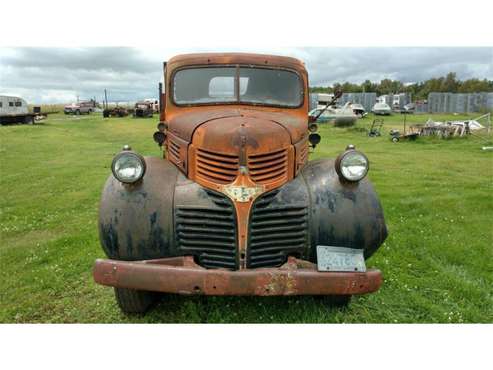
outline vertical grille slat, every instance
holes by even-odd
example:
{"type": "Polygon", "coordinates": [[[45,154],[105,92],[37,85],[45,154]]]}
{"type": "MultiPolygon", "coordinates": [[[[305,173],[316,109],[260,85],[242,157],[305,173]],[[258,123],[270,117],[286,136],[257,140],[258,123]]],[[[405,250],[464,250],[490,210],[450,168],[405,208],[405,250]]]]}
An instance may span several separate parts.
{"type": "Polygon", "coordinates": [[[217,268],[238,269],[237,254],[237,244],[236,221],[235,211],[232,203],[223,195],[205,189],[205,193],[209,196],[211,203],[210,207],[178,206],[175,211],[175,235],[177,247],[183,254],[191,254],[195,256],[198,264],[206,268],[217,268]]]}
{"type": "Polygon", "coordinates": [[[247,259],[247,267],[251,268],[266,267],[277,267],[285,263],[288,255],[295,254],[302,254],[308,242],[308,210],[307,206],[294,205],[287,205],[274,201],[279,190],[275,190],[260,197],[254,204],[250,218],[247,259]]]}

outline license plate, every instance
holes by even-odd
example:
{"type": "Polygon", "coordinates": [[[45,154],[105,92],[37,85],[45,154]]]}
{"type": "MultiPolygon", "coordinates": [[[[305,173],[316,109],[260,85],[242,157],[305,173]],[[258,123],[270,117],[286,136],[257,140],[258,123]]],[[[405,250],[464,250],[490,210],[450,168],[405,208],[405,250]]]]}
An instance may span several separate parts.
{"type": "Polygon", "coordinates": [[[363,249],[356,249],[343,247],[325,246],[318,245],[317,248],[318,271],[342,271],[365,272],[366,268],[363,252],[363,249]]]}

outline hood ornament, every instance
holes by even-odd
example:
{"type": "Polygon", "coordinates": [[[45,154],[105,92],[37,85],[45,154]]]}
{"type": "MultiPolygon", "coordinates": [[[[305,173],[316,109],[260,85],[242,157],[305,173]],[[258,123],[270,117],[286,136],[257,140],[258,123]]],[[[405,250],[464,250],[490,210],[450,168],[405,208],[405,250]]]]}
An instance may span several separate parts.
{"type": "Polygon", "coordinates": [[[264,191],[262,186],[248,186],[238,185],[240,186],[234,185],[227,185],[223,187],[223,192],[235,201],[240,202],[249,202],[256,198],[260,194],[264,191]]]}

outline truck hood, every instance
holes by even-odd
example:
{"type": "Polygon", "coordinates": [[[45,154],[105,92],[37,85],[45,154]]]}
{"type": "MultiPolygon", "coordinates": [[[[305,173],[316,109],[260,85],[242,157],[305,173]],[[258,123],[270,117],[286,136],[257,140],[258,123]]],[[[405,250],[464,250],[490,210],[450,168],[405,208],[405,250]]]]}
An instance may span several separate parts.
{"type": "Polygon", "coordinates": [[[232,118],[234,122],[241,120],[241,122],[262,125],[262,122],[272,125],[276,125],[286,131],[290,138],[291,144],[296,143],[302,139],[306,133],[307,127],[307,118],[293,114],[287,114],[284,112],[275,112],[238,108],[218,108],[181,113],[171,118],[168,122],[169,132],[191,143],[194,132],[202,125],[209,122],[213,123],[214,121],[227,119],[230,123],[232,118]]]}

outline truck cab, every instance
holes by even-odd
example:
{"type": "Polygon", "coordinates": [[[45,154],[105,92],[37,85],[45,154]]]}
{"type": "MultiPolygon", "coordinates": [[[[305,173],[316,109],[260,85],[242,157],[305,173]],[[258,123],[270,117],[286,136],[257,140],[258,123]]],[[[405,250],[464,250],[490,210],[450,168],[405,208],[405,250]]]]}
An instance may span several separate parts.
{"type": "Polygon", "coordinates": [[[309,160],[309,155],[321,139],[309,117],[308,74],[303,63],[295,58],[268,55],[236,53],[179,54],[164,65],[165,92],[161,95],[160,121],[153,138],[162,149],[162,157],[143,157],[127,146],[113,159],[112,172],[104,188],[100,208],[99,229],[101,244],[108,258],[96,261],[93,274],[97,283],[113,287],[121,309],[126,312],[144,312],[153,301],[153,292],[216,295],[320,295],[337,297],[346,304],[352,295],[372,292],[378,289],[382,280],[380,270],[366,270],[365,262],[383,242],[387,235],[382,209],[372,186],[366,177],[369,167],[368,157],[349,144],[336,159],[309,160]]]}
{"type": "Polygon", "coordinates": [[[145,118],[149,118],[153,117],[154,109],[154,103],[151,101],[142,100],[144,101],[139,101],[135,103],[134,107],[133,116],[134,118],[138,117],[145,118]]]}

